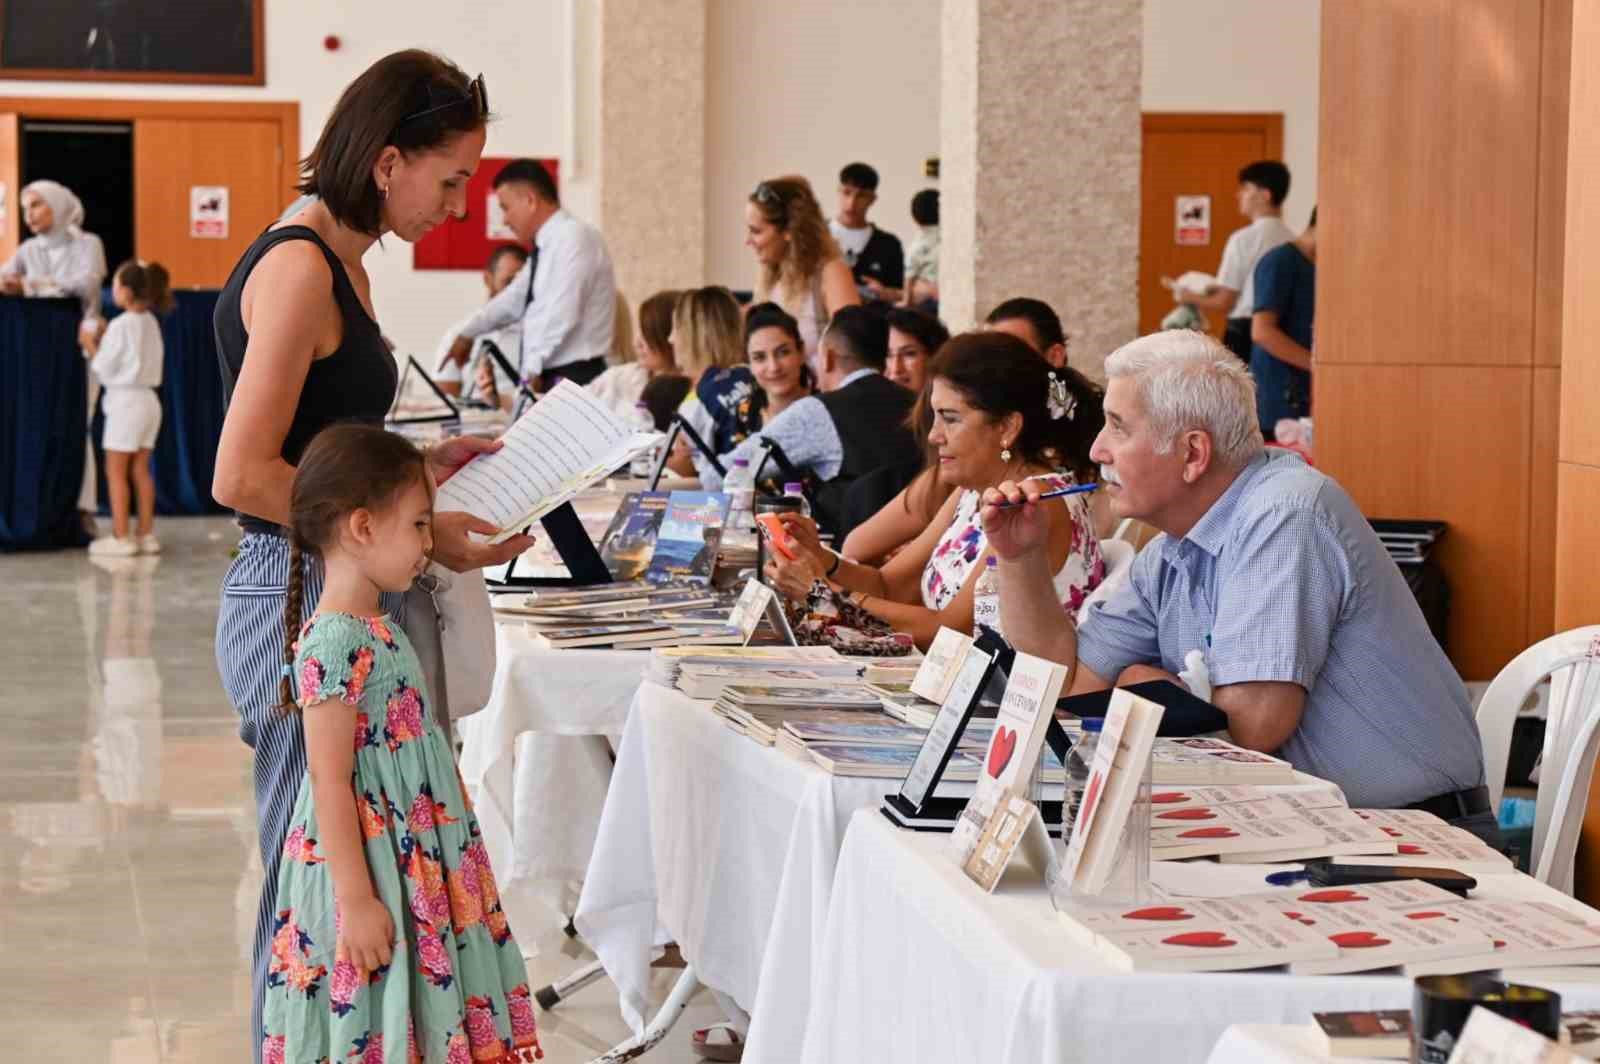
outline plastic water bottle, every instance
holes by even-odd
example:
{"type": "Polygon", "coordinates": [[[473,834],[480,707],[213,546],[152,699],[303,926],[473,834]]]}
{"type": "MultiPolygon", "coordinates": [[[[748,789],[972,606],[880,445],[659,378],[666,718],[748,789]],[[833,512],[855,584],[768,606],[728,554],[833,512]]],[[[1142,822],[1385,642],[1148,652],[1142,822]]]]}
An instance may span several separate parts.
{"type": "Polygon", "coordinates": [[[975,585],[973,601],[973,633],[975,638],[981,635],[981,630],[985,625],[997,634],[1001,634],[999,588],[997,561],[994,555],[990,554],[985,557],[985,566],[975,585]]]}
{"type": "Polygon", "coordinates": [[[753,527],[754,475],[747,458],[735,458],[723,482],[723,492],[730,496],[729,521],[731,526],[741,530],[753,527]]]}
{"type": "MultiPolygon", "coordinates": [[[[630,476],[642,479],[652,477],[659,457],[660,443],[633,458],[630,464],[630,476]]],[[[633,420],[634,426],[639,432],[654,433],[656,429],[653,419],[645,402],[641,401],[635,402],[633,420]]]]}
{"type": "Polygon", "coordinates": [[[805,516],[810,517],[812,513],[810,506],[804,495],[803,486],[800,482],[785,482],[783,489],[784,498],[792,498],[798,501],[798,512],[805,516]]]}
{"type": "Polygon", "coordinates": [[[1069,752],[1065,767],[1066,775],[1066,791],[1064,797],[1064,823],[1066,831],[1070,832],[1087,785],[1095,754],[1095,750],[1104,722],[1104,718],[1083,718],[1081,736],[1069,752]]]}

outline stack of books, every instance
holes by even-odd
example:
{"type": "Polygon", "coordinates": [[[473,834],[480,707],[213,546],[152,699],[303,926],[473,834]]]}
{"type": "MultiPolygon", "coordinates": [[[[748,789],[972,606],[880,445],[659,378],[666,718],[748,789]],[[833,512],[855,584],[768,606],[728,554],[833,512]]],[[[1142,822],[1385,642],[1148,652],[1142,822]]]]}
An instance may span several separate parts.
{"type": "Polygon", "coordinates": [[[736,596],[692,584],[674,583],[655,585],[632,583],[554,593],[548,592],[501,605],[500,612],[522,618],[540,645],[551,647],[599,646],[638,647],[657,645],[742,644],[749,635],[727,623],[736,596]]]}
{"type": "Polygon", "coordinates": [[[1420,881],[1409,880],[1344,888],[1308,888],[1223,899],[1178,898],[1120,906],[1064,901],[1059,911],[1070,932],[1116,966],[1126,971],[1220,971],[1288,965],[1290,973],[1311,975],[1361,972],[1400,966],[1458,971],[1495,951],[1495,938],[1479,923],[1445,915],[1476,904],[1420,881]]]}
{"type": "Polygon", "coordinates": [[[731,647],[664,646],[653,648],[645,678],[666,687],[677,687],[680,668],[686,665],[715,665],[742,670],[757,683],[763,671],[778,669],[798,669],[812,671],[827,677],[830,682],[855,679],[859,667],[830,647],[731,647]]]}
{"type": "Polygon", "coordinates": [[[773,687],[739,684],[726,687],[711,708],[731,726],[763,745],[773,745],[786,719],[792,714],[839,713],[881,716],[875,698],[852,681],[817,687],[773,687]]]}
{"type": "Polygon", "coordinates": [[[1488,846],[1471,833],[1451,825],[1431,813],[1418,810],[1359,810],[1355,813],[1368,824],[1381,830],[1397,845],[1397,862],[1350,858],[1342,863],[1365,864],[1400,863],[1424,867],[1449,868],[1470,874],[1510,871],[1514,866],[1509,858],[1488,846]]]}
{"type": "MultiPolygon", "coordinates": [[[[1366,1012],[1313,1012],[1316,1028],[1324,1044],[1324,1053],[1327,1057],[1412,1060],[1410,1010],[1381,1010],[1366,1012]]],[[[1563,1012],[1561,1019],[1561,1044],[1578,1054],[1581,1059],[1594,1059],[1600,1055],[1600,1011],[1563,1012]]]]}
{"type": "Polygon", "coordinates": [[[931,701],[913,692],[909,681],[901,682],[867,683],[868,689],[877,696],[884,711],[896,719],[925,729],[932,727],[940,707],[939,703],[931,701]]]}

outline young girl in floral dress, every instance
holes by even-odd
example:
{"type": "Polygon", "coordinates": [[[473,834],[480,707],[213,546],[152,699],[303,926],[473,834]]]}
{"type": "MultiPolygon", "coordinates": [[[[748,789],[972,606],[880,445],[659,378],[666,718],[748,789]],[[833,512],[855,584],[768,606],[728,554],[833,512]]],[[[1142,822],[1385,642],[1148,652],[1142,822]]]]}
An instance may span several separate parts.
{"type": "Polygon", "coordinates": [[[418,659],[404,633],[379,607],[379,593],[404,591],[424,566],[431,546],[432,490],[422,455],[412,444],[379,428],[346,424],[320,432],[300,460],[292,491],[283,710],[302,713],[309,758],[289,829],[278,881],[278,911],[264,1002],[262,1064],[321,1062],[465,1064],[540,1060],[533,1004],[521,954],[508,928],[475,817],[468,806],[447,737],[435,722],[418,659]],[[312,552],[325,562],[326,582],[314,615],[300,624],[302,556],[312,552]]]}

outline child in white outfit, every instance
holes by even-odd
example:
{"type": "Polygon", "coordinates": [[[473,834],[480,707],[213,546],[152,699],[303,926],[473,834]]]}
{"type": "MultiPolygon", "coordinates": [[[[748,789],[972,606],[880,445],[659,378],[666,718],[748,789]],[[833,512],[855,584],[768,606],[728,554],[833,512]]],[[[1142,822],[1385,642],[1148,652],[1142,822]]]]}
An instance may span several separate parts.
{"type": "Polygon", "coordinates": [[[124,312],[108,324],[99,339],[89,345],[90,367],[105,388],[103,444],[107,484],[113,518],[114,536],[100,538],[89,546],[92,554],[125,556],[157,553],[161,548],[153,533],[155,490],[149,459],[161,425],[162,411],[156,389],[163,380],[164,345],[157,313],[167,313],[174,304],[167,271],[159,264],[130,261],[119,267],[113,276],[112,299],[124,312]],[[130,479],[137,499],[137,535],[130,535],[130,479]]]}

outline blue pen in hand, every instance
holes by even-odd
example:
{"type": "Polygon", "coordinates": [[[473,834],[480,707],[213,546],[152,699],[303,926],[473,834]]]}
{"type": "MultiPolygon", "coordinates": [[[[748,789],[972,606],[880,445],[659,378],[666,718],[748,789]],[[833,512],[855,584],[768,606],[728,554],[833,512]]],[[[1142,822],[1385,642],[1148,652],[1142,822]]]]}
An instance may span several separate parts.
{"type": "MultiPolygon", "coordinates": [[[[1038,501],[1089,493],[1095,491],[1101,486],[1098,482],[1081,485],[1076,485],[1044,492],[1038,497],[1038,501]]],[[[1006,501],[996,504],[998,508],[1012,508],[1021,504],[1006,501]]]]}

